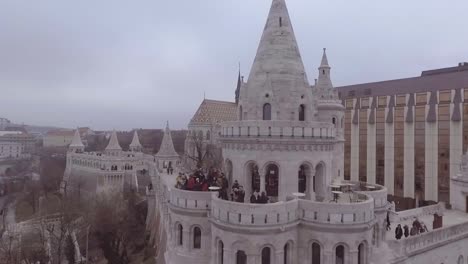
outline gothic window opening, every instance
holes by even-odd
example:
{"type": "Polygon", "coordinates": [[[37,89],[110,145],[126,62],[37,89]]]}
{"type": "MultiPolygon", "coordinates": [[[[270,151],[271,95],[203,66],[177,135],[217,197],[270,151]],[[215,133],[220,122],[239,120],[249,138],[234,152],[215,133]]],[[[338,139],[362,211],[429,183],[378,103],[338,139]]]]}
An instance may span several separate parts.
{"type": "Polygon", "coordinates": [[[366,264],[366,251],[364,243],[361,243],[358,247],[358,264],[366,264]]]}
{"type": "Polygon", "coordinates": [[[325,75],[325,70],[322,70],[323,75],[325,75]]]}
{"type": "Polygon", "coordinates": [[[239,120],[242,121],[243,119],[243,109],[241,105],[239,108],[239,120]]]}
{"type": "Polygon", "coordinates": [[[279,26],[282,27],[282,17],[279,17],[279,26]]]}
{"type": "Polygon", "coordinates": [[[245,252],[241,250],[238,250],[236,253],[236,264],[247,264],[247,256],[245,252]]]}
{"type": "Polygon", "coordinates": [[[267,103],[263,105],[263,120],[271,120],[271,105],[268,103],[267,103]]]}
{"type": "Polygon", "coordinates": [[[335,254],[335,263],[338,264],[344,264],[345,262],[345,249],[343,245],[340,245],[336,247],[335,254]]]}
{"type": "Polygon", "coordinates": [[[261,256],[261,264],[271,264],[271,251],[270,247],[266,247],[262,249],[261,256]]]}
{"type": "Polygon", "coordinates": [[[321,264],[321,248],[319,244],[317,243],[313,243],[312,246],[312,264],[321,264]]]}
{"type": "Polygon", "coordinates": [[[278,195],[279,174],[279,170],[278,166],[274,164],[271,164],[266,167],[266,171],[265,184],[266,184],[265,189],[268,196],[277,197],[278,195]]]}
{"type": "Polygon", "coordinates": [[[222,241],[220,240],[219,239],[218,246],[218,263],[220,264],[224,264],[224,245],[222,241]]]}
{"type": "Polygon", "coordinates": [[[178,241],[178,245],[181,245],[179,246],[183,245],[183,226],[180,224],[179,223],[177,229],[178,241]]]}
{"type": "Polygon", "coordinates": [[[201,247],[201,229],[199,227],[195,227],[193,231],[193,245],[194,249],[200,249],[201,247]]]}
{"type": "Polygon", "coordinates": [[[305,105],[301,104],[303,105],[300,105],[299,110],[299,121],[305,121],[305,105]]]}

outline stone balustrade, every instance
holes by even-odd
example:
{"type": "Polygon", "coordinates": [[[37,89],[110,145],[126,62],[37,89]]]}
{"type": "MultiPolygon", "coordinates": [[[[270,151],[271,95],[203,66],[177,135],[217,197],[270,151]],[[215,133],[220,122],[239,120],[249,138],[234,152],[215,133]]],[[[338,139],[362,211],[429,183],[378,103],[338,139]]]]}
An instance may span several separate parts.
{"type": "Polygon", "coordinates": [[[309,138],[335,138],[336,134],[336,130],[333,124],[321,122],[290,121],[289,121],[245,121],[240,121],[222,122],[221,137],[286,137],[309,138]]]}
{"type": "Polygon", "coordinates": [[[335,224],[353,224],[368,223],[374,219],[374,203],[373,199],[363,194],[355,194],[358,196],[362,196],[359,202],[348,203],[320,202],[300,199],[296,199],[285,202],[280,202],[269,204],[257,204],[239,203],[221,200],[216,197],[212,197],[211,217],[215,220],[223,223],[250,226],[282,225],[301,220],[314,223],[335,224]]]}
{"type": "Polygon", "coordinates": [[[299,214],[304,221],[311,222],[329,224],[351,224],[368,223],[374,219],[374,200],[361,193],[362,196],[367,197],[367,199],[363,199],[359,202],[351,203],[337,203],[329,202],[329,203],[306,200],[299,200],[299,208],[300,212],[299,214]]]}
{"type": "Polygon", "coordinates": [[[387,241],[390,248],[400,256],[409,256],[423,252],[437,247],[437,244],[441,243],[445,244],[449,241],[455,241],[459,239],[464,237],[468,237],[468,222],[462,223],[424,233],[401,240],[397,240],[387,241]]]}
{"type": "Polygon", "coordinates": [[[216,196],[213,196],[211,212],[211,217],[215,220],[223,223],[248,226],[257,226],[278,225],[287,224],[298,220],[297,214],[298,204],[298,200],[293,200],[285,202],[280,202],[268,204],[258,204],[240,203],[222,200],[217,198],[216,196]]]}
{"type": "Polygon", "coordinates": [[[374,204],[375,208],[382,208],[387,206],[388,204],[387,196],[388,192],[386,187],[379,185],[366,183],[366,186],[372,186],[376,188],[373,190],[367,190],[355,191],[358,193],[364,194],[369,196],[373,198],[374,200],[374,204]]]}
{"type": "Polygon", "coordinates": [[[169,188],[168,191],[170,204],[173,206],[186,209],[203,210],[209,210],[211,207],[211,197],[212,193],[210,192],[192,191],[188,191],[175,188],[169,188]]]}

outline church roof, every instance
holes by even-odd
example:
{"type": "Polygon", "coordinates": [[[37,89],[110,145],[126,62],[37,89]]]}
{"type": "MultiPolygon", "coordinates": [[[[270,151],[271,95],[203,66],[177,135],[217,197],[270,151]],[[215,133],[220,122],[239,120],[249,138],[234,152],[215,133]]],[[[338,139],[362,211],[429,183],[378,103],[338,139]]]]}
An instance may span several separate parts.
{"type": "Polygon", "coordinates": [[[229,121],[233,121],[237,120],[237,104],[232,102],[221,101],[204,99],[193,117],[190,122],[190,124],[209,124],[222,122],[229,121]]]}
{"type": "Polygon", "coordinates": [[[135,130],[134,133],[132,141],[130,144],[130,147],[133,148],[138,147],[142,147],[141,143],[140,143],[138,135],[137,130],[135,130]]]}
{"type": "Polygon", "coordinates": [[[115,130],[113,130],[113,131],[110,138],[109,142],[105,150],[122,150],[122,149],[118,141],[117,134],[115,130]]]}
{"type": "Polygon", "coordinates": [[[294,81],[305,80],[305,70],[288,11],[285,0],[273,0],[266,24],[258,47],[256,56],[249,75],[248,83],[251,84],[252,82],[260,84],[264,83],[267,75],[271,78],[273,86],[287,88],[295,85],[294,81]]]}
{"type": "Polygon", "coordinates": [[[169,124],[167,121],[166,127],[161,145],[159,150],[157,154],[156,153],[156,157],[177,157],[179,156],[175,150],[172,139],[171,132],[169,128],[169,124]]]}
{"type": "Polygon", "coordinates": [[[84,147],[84,143],[83,145],[80,134],[80,131],[77,129],[74,134],[72,141],[69,147],[84,147]]]}
{"type": "Polygon", "coordinates": [[[321,62],[320,68],[328,68],[330,67],[328,61],[327,55],[326,52],[326,48],[323,49],[323,54],[321,62]]]}

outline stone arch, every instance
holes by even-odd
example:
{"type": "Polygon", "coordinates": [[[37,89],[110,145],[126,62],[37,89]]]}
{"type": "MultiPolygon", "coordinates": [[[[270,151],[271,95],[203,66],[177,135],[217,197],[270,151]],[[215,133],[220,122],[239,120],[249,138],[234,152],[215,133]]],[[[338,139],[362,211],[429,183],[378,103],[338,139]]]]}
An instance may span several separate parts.
{"type": "Polygon", "coordinates": [[[216,262],[214,263],[220,264],[224,264],[224,258],[225,260],[224,253],[224,243],[221,238],[217,237],[215,240],[216,250],[216,262]]]}
{"type": "Polygon", "coordinates": [[[464,257],[461,255],[459,255],[458,259],[457,264],[464,264],[464,257]]]}
{"type": "Polygon", "coordinates": [[[193,225],[191,228],[190,232],[192,243],[192,247],[190,248],[197,249],[201,249],[202,245],[202,228],[198,225],[193,225]]]}
{"type": "Polygon", "coordinates": [[[314,167],[311,162],[306,161],[304,161],[299,164],[298,169],[298,192],[304,193],[306,194],[306,198],[309,199],[315,191],[314,184],[315,184],[314,179],[314,167]]]}
{"type": "Polygon", "coordinates": [[[183,226],[181,222],[176,222],[174,226],[175,240],[175,245],[182,246],[183,244],[183,226]]]}
{"type": "Polygon", "coordinates": [[[238,263],[241,264],[246,264],[252,262],[252,260],[248,258],[249,254],[251,256],[257,254],[255,246],[251,244],[249,240],[237,240],[231,244],[231,247],[234,259],[236,264],[238,263]]]}
{"type": "Polygon", "coordinates": [[[315,177],[314,175],[315,181],[315,191],[316,199],[320,201],[321,201],[326,198],[326,166],[325,162],[321,161],[316,165],[315,170],[315,177]]]}
{"type": "Polygon", "coordinates": [[[362,241],[358,246],[358,259],[357,263],[360,264],[367,264],[368,262],[368,245],[367,241],[362,241]]]}
{"type": "Polygon", "coordinates": [[[267,245],[263,245],[260,249],[260,254],[261,264],[270,264],[275,263],[275,261],[274,256],[276,251],[275,250],[274,246],[270,244],[265,244],[267,245]]]}
{"type": "Polygon", "coordinates": [[[244,167],[245,175],[244,179],[245,183],[246,197],[249,197],[251,193],[253,193],[254,189],[259,189],[259,191],[263,188],[260,184],[261,179],[260,181],[259,167],[257,162],[252,160],[247,162],[246,163],[244,167]]]}
{"type": "Polygon", "coordinates": [[[291,264],[295,263],[294,254],[294,243],[291,239],[284,244],[283,251],[283,262],[281,263],[287,264],[291,264]]]}
{"type": "Polygon", "coordinates": [[[310,240],[308,244],[308,255],[310,255],[310,259],[312,264],[321,264],[323,259],[323,245],[317,240],[310,240]]]}
{"type": "Polygon", "coordinates": [[[336,264],[343,264],[348,263],[349,253],[349,248],[347,244],[343,243],[339,243],[335,245],[333,249],[333,263],[336,264]]]}
{"type": "Polygon", "coordinates": [[[280,165],[277,163],[272,161],[268,161],[263,167],[263,171],[265,178],[265,186],[264,186],[267,196],[272,197],[278,197],[279,195],[279,189],[280,183],[279,185],[280,175],[280,165]]]}
{"type": "Polygon", "coordinates": [[[306,119],[306,106],[303,104],[302,103],[299,107],[298,111],[299,115],[298,120],[301,121],[305,121],[306,119]]]}

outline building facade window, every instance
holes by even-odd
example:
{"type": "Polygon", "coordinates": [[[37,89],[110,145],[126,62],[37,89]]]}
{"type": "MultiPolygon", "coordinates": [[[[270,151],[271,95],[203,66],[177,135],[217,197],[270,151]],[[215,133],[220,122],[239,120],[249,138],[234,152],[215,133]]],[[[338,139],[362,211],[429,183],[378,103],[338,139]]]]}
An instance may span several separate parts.
{"type": "Polygon", "coordinates": [[[404,155],[405,157],[404,148],[404,126],[405,122],[404,117],[404,113],[405,109],[403,105],[395,107],[394,124],[394,195],[400,197],[404,197],[404,155]]]}
{"type": "Polygon", "coordinates": [[[414,145],[415,147],[414,152],[415,186],[415,196],[420,200],[425,200],[425,134],[426,112],[426,105],[415,106],[415,112],[414,145]]]}
{"type": "Polygon", "coordinates": [[[380,185],[385,185],[385,167],[384,169],[385,163],[385,108],[378,108],[376,111],[376,168],[376,183],[380,185]]]}
{"type": "Polygon", "coordinates": [[[321,264],[321,248],[319,244],[314,242],[313,244],[312,242],[312,264],[321,264]]]}
{"type": "Polygon", "coordinates": [[[224,264],[224,244],[220,239],[218,242],[218,264],[224,264]]]}
{"type": "Polygon", "coordinates": [[[299,110],[299,121],[305,121],[305,105],[300,105],[299,110]]]}
{"type": "Polygon", "coordinates": [[[261,264],[271,264],[271,251],[270,247],[266,247],[262,249],[261,254],[261,264]]]}
{"type": "Polygon", "coordinates": [[[193,230],[193,245],[194,249],[200,249],[201,247],[201,229],[199,227],[195,227],[193,230]]]}
{"type": "Polygon", "coordinates": [[[238,250],[236,253],[236,264],[247,264],[247,256],[245,252],[241,250],[238,250]]]}
{"type": "Polygon", "coordinates": [[[367,264],[366,259],[367,261],[367,254],[366,249],[364,243],[361,243],[358,247],[358,264],[367,264]]]}
{"type": "Polygon", "coordinates": [[[344,179],[346,180],[350,180],[351,170],[350,171],[351,163],[351,134],[352,110],[348,109],[345,112],[344,133],[345,142],[344,143],[344,179]]]}
{"type": "Polygon", "coordinates": [[[263,120],[271,120],[271,105],[268,103],[267,103],[263,105],[263,120]]]}
{"type": "Polygon", "coordinates": [[[450,101],[443,103],[441,101],[438,107],[438,201],[442,201],[446,203],[450,203],[450,196],[449,192],[450,188],[450,101]]]}
{"type": "Polygon", "coordinates": [[[336,247],[335,252],[335,263],[338,264],[344,264],[345,262],[345,249],[343,245],[340,245],[336,247]]]}
{"type": "Polygon", "coordinates": [[[363,182],[367,182],[367,137],[368,113],[367,115],[368,110],[366,109],[361,109],[359,112],[359,171],[358,169],[359,177],[359,181],[363,182]]]}
{"type": "Polygon", "coordinates": [[[183,245],[183,226],[180,224],[178,224],[177,229],[178,245],[181,245],[179,246],[183,245]]]}

